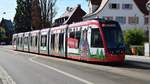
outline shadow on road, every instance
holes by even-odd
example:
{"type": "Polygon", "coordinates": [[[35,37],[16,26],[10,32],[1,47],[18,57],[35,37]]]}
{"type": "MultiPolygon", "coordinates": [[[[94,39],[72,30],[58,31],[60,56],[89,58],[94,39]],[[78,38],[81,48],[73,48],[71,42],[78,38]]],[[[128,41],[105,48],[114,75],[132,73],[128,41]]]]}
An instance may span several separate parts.
{"type": "Polygon", "coordinates": [[[129,68],[142,69],[150,70],[150,63],[137,61],[126,60],[124,65],[121,67],[129,68]]]}
{"type": "Polygon", "coordinates": [[[126,60],[125,63],[121,64],[117,63],[111,63],[103,64],[103,65],[115,67],[124,68],[133,69],[137,69],[150,70],[150,63],[137,61],[126,60]]]}
{"type": "MultiPolygon", "coordinates": [[[[61,58],[62,59],[68,60],[77,61],[79,62],[92,64],[97,65],[110,66],[115,67],[124,68],[137,69],[150,70],[150,63],[137,61],[129,60],[125,60],[125,62],[123,63],[105,63],[93,62],[89,62],[85,61],[81,60],[83,61],[79,60],[71,59],[61,58]]],[[[54,55],[54,58],[59,58],[60,59],[60,57],[55,57],[54,55]]],[[[52,57],[53,57],[53,56],[52,55],[52,57]]]]}

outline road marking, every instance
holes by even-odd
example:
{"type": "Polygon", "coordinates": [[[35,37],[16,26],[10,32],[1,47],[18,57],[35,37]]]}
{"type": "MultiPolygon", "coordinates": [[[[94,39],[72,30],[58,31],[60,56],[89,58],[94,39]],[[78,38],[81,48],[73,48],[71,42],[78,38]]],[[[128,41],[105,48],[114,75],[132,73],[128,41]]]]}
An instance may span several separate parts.
{"type": "Polygon", "coordinates": [[[82,82],[86,84],[95,84],[84,79],[71,74],[58,69],[47,65],[34,60],[33,59],[37,57],[33,57],[29,59],[31,62],[38,64],[45,67],[49,69],[51,69],[62,74],[77,80],[82,82]]]}
{"type": "MultiPolygon", "coordinates": [[[[127,70],[122,68],[107,66],[105,66],[101,65],[103,66],[97,65],[89,64],[73,61],[67,60],[54,58],[38,55],[36,55],[38,57],[40,57],[50,59],[54,59],[52,60],[56,59],[60,61],[67,62],[79,65],[88,67],[96,69],[103,71],[117,74],[128,77],[140,79],[141,80],[150,81],[150,75],[146,73],[139,73],[139,71],[133,71],[129,69],[130,70],[127,70]]],[[[32,55],[31,53],[31,56],[35,56],[35,53],[34,55],[33,53],[32,55]]]]}
{"type": "Polygon", "coordinates": [[[82,66],[84,66],[95,69],[103,71],[112,73],[124,76],[134,78],[136,78],[141,80],[150,81],[150,75],[146,73],[141,73],[134,71],[130,70],[126,70],[121,68],[108,66],[98,65],[96,65],[85,63],[74,61],[62,59],[56,58],[44,56],[39,55],[35,55],[38,57],[44,58],[52,60],[56,60],[57,59],[57,61],[67,62],[70,63],[82,66]]]}
{"type": "Polygon", "coordinates": [[[11,77],[6,71],[5,69],[0,66],[0,79],[2,80],[3,84],[17,84],[15,82],[11,77]]]}

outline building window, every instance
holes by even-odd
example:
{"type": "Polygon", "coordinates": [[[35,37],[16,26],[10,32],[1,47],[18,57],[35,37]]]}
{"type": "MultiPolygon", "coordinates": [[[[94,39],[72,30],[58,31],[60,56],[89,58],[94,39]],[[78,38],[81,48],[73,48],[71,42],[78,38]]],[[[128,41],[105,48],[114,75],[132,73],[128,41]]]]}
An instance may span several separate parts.
{"type": "Polygon", "coordinates": [[[115,20],[121,24],[126,24],[126,17],[121,16],[117,16],[116,18],[117,19],[115,20]]]}
{"type": "Polygon", "coordinates": [[[149,23],[148,18],[149,17],[145,17],[144,20],[144,24],[147,25],[149,23]]]}
{"type": "Polygon", "coordinates": [[[129,17],[128,20],[129,24],[138,24],[139,22],[139,17],[129,17]]]}
{"type": "Polygon", "coordinates": [[[114,3],[110,3],[109,6],[110,9],[119,9],[120,8],[120,4],[114,3]]]}
{"type": "Polygon", "coordinates": [[[130,4],[123,4],[122,7],[122,9],[132,9],[132,6],[134,5],[130,4]]]}

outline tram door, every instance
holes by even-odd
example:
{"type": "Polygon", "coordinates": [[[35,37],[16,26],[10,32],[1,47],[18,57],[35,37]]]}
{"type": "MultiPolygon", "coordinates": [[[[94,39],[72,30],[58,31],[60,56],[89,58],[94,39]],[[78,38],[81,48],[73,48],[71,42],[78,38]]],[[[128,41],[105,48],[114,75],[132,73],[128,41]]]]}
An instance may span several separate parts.
{"type": "Polygon", "coordinates": [[[19,50],[23,51],[23,44],[24,42],[23,41],[24,33],[20,33],[18,34],[18,38],[17,42],[18,40],[17,45],[17,50],[19,50]]]}
{"type": "Polygon", "coordinates": [[[43,29],[42,31],[41,29],[40,36],[40,46],[39,50],[40,48],[40,53],[43,54],[44,54],[48,55],[48,44],[49,36],[48,38],[49,33],[49,29],[43,29]]]}
{"type": "Polygon", "coordinates": [[[13,45],[13,49],[16,50],[17,50],[17,34],[13,34],[12,45],[13,45]]]}
{"type": "Polygon", "coordinates": [[[30,33],[29,32],[25,32],[24,35],[24,40],[23,38],[24,42],[24,51],[29,51],[29,40],[30,34],[29,36],[30,33]]]}
{"type": "Polygon", "coordinates": [[[69,27],[68,32],[67,45],[67,54],[68,58],[79,59],[80,59],[80,46],[79,46],[81,38],[81,31],[82,27],[69,27]]]}
{"type": "Polygon", "coordinates": [[[38,41],[39,37],[39,30],[34,30],[36,31],[32,31],[31,34],[30,40],[30,44],[29,49],[30,47],[30,52],[39,53],[39,39],[38,41]]]}
{"type": "Polygon", "coordinates": [[[49,48],[50,46],[49,52],[50,54],[56,56],[60,56],[65,57],[65,29],[58,29],[55,28],[51,29],[50,35],[49,48]]]}

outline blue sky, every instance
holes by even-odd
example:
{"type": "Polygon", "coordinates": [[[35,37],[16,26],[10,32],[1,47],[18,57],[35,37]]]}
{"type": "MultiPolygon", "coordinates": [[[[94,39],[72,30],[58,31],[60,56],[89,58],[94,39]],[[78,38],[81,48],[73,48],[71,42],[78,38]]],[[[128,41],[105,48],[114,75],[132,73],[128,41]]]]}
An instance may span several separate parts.
{"type": "Polygon", "coordinates": [[[1,0],[0,3],[0,20],[3,18],[9,19],[13,20],[13,18],[15,14],[16,2],[16,0],[1,0]],[[6,12],[6,14],[2,14],[5,12],[6,12]]]}
{"type": "Polygon", "coordinates": [[[56,17],[56,18],[60,16],[62,14],[63,14],[66,9],[66,7],[75,7],[78,5],[76,4],[81,4],[81,8],[85,11],[88,12],[88,2],[85,1],[87,0],[58,0],[57,4],[56,2],[56,7],[58,11],[58,13],[56,17]]]}
{"type": "MultiPolygon", "coordinates": [[[[0,3],[0,20],[3,18],[12,20],[12,22],[14,17],[16,10],[15,12],[16,4],[16,0],[1,0],[0,3]],[[6,14],[3,13],[6,12],[6,14]]],[[[56,17],[56,18],[60,16],[62,14],[63,14],[66,9],[66,7],[70,6],[68,7],[74,7],[78,5],[76,4],[81,4],[81,8],[87,12],[88,10],[88,2],[87,4],[86,0],[57,0],[56,6],[58,13],[56,17]]]]}

